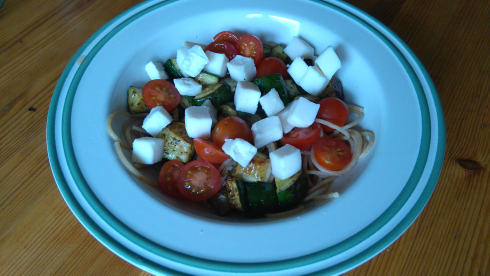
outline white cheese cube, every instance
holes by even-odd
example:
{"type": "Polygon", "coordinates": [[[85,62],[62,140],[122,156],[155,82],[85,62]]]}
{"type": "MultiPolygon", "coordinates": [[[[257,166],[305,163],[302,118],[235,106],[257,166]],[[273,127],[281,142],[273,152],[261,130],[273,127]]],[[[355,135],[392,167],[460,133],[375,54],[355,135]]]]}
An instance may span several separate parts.
{"type": "Polygon", "coordinates": [[[195,45],[187,51],[187,54],[183,60],[181,65],[179,65],[181,70],[186,73],[190,76],[192,77],[196,77],[202,70],[209,61],[208,57],[206,55],[201,47],[197,45],[195,45]]]}
{"type": "Polygon", "coordinates": [[[198,83],[191,78],[181,78],[179,79],[174,79],[174,83],[176,88],[182,96],[195,96],[201,92],[202,90],[202,85],[198,83]]]}
{"type": "Polygon", "coordinates": [[[190,138],[196,138],[200,137],[203,138],[207,138],[211,136],[212,119],[209,112],[209,108],[205,106],[193,106],[185,109],[185,127],[188,134],[190,138]]]}
{"type": "Polygon", "coordinates": [[[340,60],[334,50],[331,46],[329,46],[318,57],[315,61],[315,63],[321,70],[326,77],[330,80],[337,71],[341,68],[341,64],[340,60]]]}
{"type": "Polygon", "coordinates": [[[283,133],[289,133],[294,127],[287,122],[287,116],[290,109],[292,105],[292,103],[290,103],[280,112],[277,115],[280,119],[283,130],[283,133]]]}
{"type": "Polygon", "coordinates": [[[215,53],[208,50],[206,53],[207,56],[209,61],[205,66],[203,70],[209,73],[216,75],[220,77],[224,77],[226,75],[227,71],[227,64],[229,61],[225,54],[215,53]]]}
{"type": "Polygon", "coordinates": [[[301,57],[296,57],[292,63],[287,70],[293,80],[298,84],[305,74],[308,68],[308,66],[301,57]]]}
{"type": "Polygon", "coordinates": [[[153,164],[158,162],[162,160],[163,158],[164,140],[159,138],[145,137],[141,137],[143,138],[138,138],[133,141],[132,161],[136,163],[147,164],[153,164]]]}
{"type": "Polygon", "coordinates": [[[267,116],[271,116],[275,115],[283,109],[284,109],[284,104],[280,98],[278,93],[276,89],[272,88],[267,94],[261,97],[259,101],[263,109],[267,115],[267,116]]]}
{"type": "Polygon", "coordinates": [[[202,106],[208,107],[210,116],[211,116],[212,121],[212,125],[218,124],[217,123],[217,110],[209,99],[202,104],[202,106]]]}
{"type": "Polygon", "coordinates": [[[227,67],[229,71],[231,78],[236,81],[250,81],[254,79],[256,75],[256,68],[254,62],[252,58],[246,57],[237,54],[233,60],[227,63],[227,67]]]}
{"type": "Polygon", "coordinates": [[[163,79],[165,80],[169,78],[167,74],[164,69],[163,65],[162,64],[158,62],[150,61],[147,65],[146,63],[145,69],[147,73],[151,80],[159,79],[163,79]]]}
{"type": "Polygon", "coordinates": [[[164,128],[172,121],[172,118],[170,114],[161,106],[156,106],[150,110],[150,112],[145,118],[143,122],[142,128],[144,129],[150,134],[155,137],[164,128]]]}
{"type": "Polygon", "coordinates": [[[222,147],[223,151],[231,157],[235,161],[241,165],[242,167],[246,167],[250,162],[253,158],[257,152],[257,148],[252,145],[246,141],[240,138],[234,139],[225,139],[225,142],[222,147]]]}
{"type": "MultiPolygon", "coordinates": [[[[187,55],[187,51],[191,48],[186,46],[186,47],[179,48],[177,51],[176,60],[178,66],[181,67],[183,61],[187,55]]],[[[190,76],[184,72],[182,72],[185,78],[190,76]]]]}
{"type": "Polygon", "coordinates": [[[280,140],[283,136],[283,131],[279,117],[275,116],[272,116],[261,120],[253,124],[251,128],[254,140],[254,144],[256,148],[260,148],[272,142],[280,140]]]}
{"type": "Polygon", "coordinates": [[[308,127],[314,122],[317,115],[320,105],[312,102],[303,97],[298,98],[300,99],[294,101],[289,111],[288,110],[287,121],[291,126],[303,128],[308,127]]]}
{"type": "Polygon", "coordinates": [[[237,111],[247,112],[254,115],[257,109],[261,94],[259,87],[255,84],[250,82],[241,81],[237,83],[234,99],[235,106],[237,111]]]}
{"type": "Polygon", "coordinates": [[[309,66],[305,74],[298,84],[307,92],[315,96],[319,95],[327,87],[329,80],[322,72],[318,66],[309,66]]]}
{"type": "Polygon", "coordinates": [[[297,173],[301,170],[301,154],[300,150],[288,144],[283,147],[276,150],[270,153],[270,157],[272,169],[272,174],[276,177],[282,180],[286,179],[292,176],[297,173]]]}
{"type": "Polygon", "coordinates": [[[314,55],[314,50],[312,46],[311,46],[306,42],[300,38],[296,36],[292,38],[292,39],[288,45],[284,50],[284,52],[293,60],[297,58],[295,57],[312,58],[314,55]]]}

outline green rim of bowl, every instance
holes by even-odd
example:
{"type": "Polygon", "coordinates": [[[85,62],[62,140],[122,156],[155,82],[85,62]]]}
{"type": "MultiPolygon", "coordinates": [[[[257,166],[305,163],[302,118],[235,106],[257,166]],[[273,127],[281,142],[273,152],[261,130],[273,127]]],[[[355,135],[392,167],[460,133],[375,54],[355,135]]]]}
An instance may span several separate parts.
{"type": "MultiPolygon", "coordinates": [[[[390,207],[377,219],[355,235],[333,246],[312,254],[288,260],[272,262],[248,264],[212,261],[183,254],[163,247],[143,237],[126,226],[110,213],[96,197],[85,180],[77,164],[71,140],[71,110],[78,85],[88,65],[97,53],[113,36],[130,23],[149,12],[176,1],[159,2],[142,10],[125,20],[112,29],[91,49],[78,69],[70,84],[64,104],[62,120],[62,140],[66,161],[71,174],[81,194],[94,211],[114,230],[131,242],[154,254],[171,261],[204,270],[239,273],[252,273],[277,271],[291,269],[315,263],[337,255],[355,246],[375,233],[393,218],[405,204],[415,189],[425,168],[430,147],[431,133],[430,115],[427,100],[420,82],[413,69],[398,48],[385,36],[370,24],[346,10],[333,4],[315,0],[311,1],[324,5],[345,15],[358,22],[378,36],[397,56],[409,75],[415,88],[420,105],[422,121],[421,146],[415,167],[403,190],[390,207]]],[[[56,151],[55,134],[55,119],[60,95],[69,73],[78,59],[94,40],[118,20],[147,3],[141,3],[124,12],[99,29],[76,53],[65,69],[55,89],[48,115],[47,134],[48,153],[53,173],[60,190],[71,210],[89,232],[107,247],[127,261],[150,272],[166,274],[178,274],[180,273],[143,258],[125,247],[101,229],[88,215],[73,195],[63,175],[56,151]]],[[[338,273],[352,268],[368,260],[397,239],[410,225],[420,213],[427,202],[438,180],[444,156],[445,140],[445,131],[441,105],[434,85],[424,67],[409,48],[389,29],[362,11],[352,6],[348,5],[358,12],[367,16],[385,30],[404,47],[415,61],[428,83],[436,108],[438,127],[438,139],[435,163],[427,184],[419,199],[407,215],[396,227],[380,240],[361,253],[322,271],[320,273],[338,273]]]]}

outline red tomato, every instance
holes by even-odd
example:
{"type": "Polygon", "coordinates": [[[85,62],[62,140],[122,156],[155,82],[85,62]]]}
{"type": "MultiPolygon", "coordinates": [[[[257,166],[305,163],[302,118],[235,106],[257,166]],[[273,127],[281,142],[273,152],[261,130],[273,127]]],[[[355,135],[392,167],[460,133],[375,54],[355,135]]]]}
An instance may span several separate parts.
{"type": "Polygon", "coordinates": [[[178,189],[185,198],[195,201],[202,201],[210,198],[218,192],[220,188],[220,175],[218,170],[213,165],[206,161],[202,160],[196,160],[190,162],[183,167],[179,176],[178,189]]]}
{"type": "Polygon", "coordinates": [[[290,79],[290,76],[288,72],[287,73],[287,68],[284,62],[278,58],[274,57],[270,57],[263,59],[257,66],[257,73],[256,78],[258,78],[267,75],[278,73],[280,73],[284,80],[289,79],[290,79]]]}
{"type": "Polygon", "coordinates": [[[231,43],[236,49],[237,43],[239,39],[237,35],[230,31],[223,31],[214,36],[213,41],[225,41],[231,43]]]}
{"type": "Polygon", "coordinates": [[[142,93],[145,104],[150,108],[153,108],[157,106],[162,106],[165,110],[170,111],[179,105],[181,98],[180,94],[173,84],[165,80],[157,79],[148,82],[143,88],[142,93]]]}
{"type": "Polygon", "coordinates": [[[226,117],[216,124],[212,132],[212,139],[216,145],[217,145],[220,149],[225,142],[225,139],[231,139],[240,138],[247,141],[251,143],[252,141],[252,133],[250,128],[244,120],[238,117],[231,116],[230,117],[226,117]]]}
{"type": "Polygon", "coordinates": [[[289,144],[303,151],[310,150],[312,145],[316,142],[320,134],[321,126],[319,123],[315,122],[312,125],[306,128],[299,128],[297,127],[292,129],[289,133],[285,134],[281,140],[285,144],[289,144]]]}
{"type": "MultiPolygon", "coordinates": [[[[343,126],[347,121],[349,117],[349,111],[347,105],[342,101],[336,98],[330,97],[321,100],[318,104],[320,104],[320,107],[316,117],[332,123],[338,126],[343,126]]],[[[322,125],[323,130],[326,132],[331,132],[335,130],[325,125],[322,125]]]]}
{"type": "Polygon", "coordinates": [[[319,165],[323,167],[328,170],[337,171],[342,169],[350,163],[352,159],[352,153],[348,146],[342,141],[334,139],[327,137],[321,137],[317,139],[314,145],[314,155],[319,165]]]}
{"type": "Polygon", "coordinates": [[[222,163],[228,159],[230,157],[225,153],[223,152],[221,148],[220,148],[214,143],[210,141],[206,140],[202,138],[196,138],[195,140],[194,138],[194,143],[197,155],[202,159],[205,160],[214,165],[217,165],[222,163]]]}
{"type": "Polygon", "coordinates": [[[184,166],[182,162],[178,160],[172,160],[165,163],[160,172],[159,176],[159,180],[160,186],[163,192],[167,195],[177,199],[182,199],[184,198],[178,189],[177,185],[178,183],[178,178],[182,168],[184,166]]]}
{"type": "Polygon", "coordinates": [[[234,59],[237,54],[237,50],[236,49],[231,43],[224,41],[216,41],[212,42],[206,47],[204,51],[208,51],[208,50],[215,53],[225,54],[228,59],[230,60],[234,59]]]}
{"type": "Polygon", "coordinates": [[[247,57],[251,57],[254,61],[255,65],[256,65],[262,60],[263,54],[263,46],[261,42],[257,37],[250,35],[243,35],[238,41],[237,48],[238,54],[247,57]]]}

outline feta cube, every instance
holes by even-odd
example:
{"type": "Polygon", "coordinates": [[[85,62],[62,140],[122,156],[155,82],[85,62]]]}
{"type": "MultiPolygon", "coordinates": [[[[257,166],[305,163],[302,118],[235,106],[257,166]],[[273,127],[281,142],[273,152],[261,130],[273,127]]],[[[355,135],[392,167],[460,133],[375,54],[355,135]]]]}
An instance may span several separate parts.
{"type": "Polygon", "coordinates": [[[203,70],[209,73],[216,75],[220,77],[224,77],[226,75],[227,71],[227,64],[229,61],[225,54],[215,53],[208,50],[206,53],[207,56],[209,61],[205,66],[203,70]]]}
{"type": "Polygon", "coordinates": [[[138,138],[133,141],[132,161],[136,163],[147,164],[153,164],[158,162],[162,160],[163,158],[164,140],[159,138],[145,137],[141,137],[143,138],[138,138]]]}
{"type": "Polygon", "coordinates": [[[182,96],[195,96],[201,92],[202,90],[202,85],[198,83],[191,78],[181,78],[179,79],[174,79],[174,84],[176,88],[182,96]]]}
{"type": "Polygon", "coordinates": [[[318,66],[309,66],[305,74],[298,84],[307,92],[315,96],[319,95],[327,87],[329,80],[322,72],[318,66]]]}
{"type": "Polygon", "coordinates": [[[272,88],[267,94],[261,97],[259,101],[263,109],[267,115],[267,116],[271,116],[275,115],[283,109],[284,109],[284,104],[280,98],[278,93],[276,89],[272,88]]]}
{"type": "Polygon", "coordinates": [[[300,150],[288,144],[270,153],[270,157],[272,169],[272,174],[276,177],[282,180],[286,179],[292,176],[297,173],[301,170],[301,154],[300,150]]]}
{"type": "Polygon", "coordinates": [[[341,68],[341,64],[340,60],[334,50],[331,46],[329,46],[322,52],[315,61],[315,63],[321,70],[326,77],[330,80],[337,71],[341,68]]]}
{"type": "MultiPolygon", "coordinates": [[[[183,61],[187,55],[187,51],[191,48],[186,46],[186,47],[179,48],[177,51],[176,58],[177,65],[178,65],[180,69],[181,66],[183,61]]],[[[181,70],[185,78],[190,76],[181,70]]]]}
{"type": "Polygon", "coordinates": [[[290,109],[292,105],[292,103],[290,103],[280,112],[277,115],[280,119],[283,131],[283,133],[289,133],[294,127],[287,122],[287,116],[290,109]]]}
{"type": "Polygon", "coordinates": [[[283,131],[279,117],[275,116],[272,116],[261,120],[253,124],[251,128],[254,140],[254,144],[256,148],[260,148],[272,142],[279,140],[283,137],[283,131]]]}
{"type": "Polygon", "coordinates": [[[200,137],[203,138],[207,138],[211,136],[212,119],[209,112],[209,108],[205,106],[194,106],[192,107],[188,107],[185,111],[185,127],[188,134],[190,138],[196,138],[200,137]]]}
{"type": "Polygon", "coordinates": [[[298,98],[300,99],[294,101],[288,113],[287,118],[287,122],[294,127],[298,127],[302,128],[309,127],[314,121],[318,112],[320,105],[312,102],[303,97],[298,98]]]}
{"type": "Polygon", "coordinates": [[[236,55],[234,59],[227,63],[227,67],[229,71],[231,78],[236,81],[250,81],[254,79],[256,75],[256,68],[254,62],[252,58],[246,57],[240,55],[236,55]]]}
{"type": "Polygon", "coordinates": [[[156,106],[150,110],[150,112],[145,118],[143,122],[142,128],[146,130],[149,134],[155,137],[164,128],[172,121],[172,118],[170,114],[161,106],[156,106]]]}
{"type": "Polygon", "coordinates": [[[196,45],[189,49],[188,48],[187,54],[183,60],[181,65],[179,65],[181,70],[186,73],[190,76],[192,77],[196,77],[202,70],[209,61],[208,57],[206,55],[201,47],[197,45],[196,45]]]}
{"type": "Polygon", "coordinates": [[[304,60],[300,57],[296,57],[292,63],[287,70],[293,80],[298,84],[305,74],[308,68],[308,66],[304,60]]]}
{"type": "Polygon", "coordinates": [[[242,167],[246,167],[250,162],[253,158],[257,152],[257,148],[252,145],[246,141],[240,138],[234,139],[225,139],[225,142],[222,147],[223,151],[231,157],[235,161],[241,165],[242,167]]]}
{"type": "Polygon", "coordinates": [[[165,80],[169,78],[162,64],[158,62],[150,61],[147,65],[146,63],[145,69],[147,73],[151,80],[159,79],[163,79],[165,80]]]}
{"type": "Polygon", "coordinates": [[[208,107],[210,116],[211,116],[212,121],[212,125],[218,124],[217,123],[217,110],[209,99],[202,104],[202,106],[208,107]]]}
{"type": "Polygon", "coordinates": [[[240,81],[237,85],[234,97],[234,101],[237,112],[238,111],[246,112],[254,115],[257,109],[261,94],[259,87],[255,84],[250,82],[240,81]]]}
{"type": "Polygon", "coordinates": [[[312,46],[311,46],[306,42],[300,38],[296,36],[292,38],[292,39],[288,45],[284,50],[284,52],[293,60],[297,58],[295,57],[312,58],[314,55],[314,50],[312,46]]]}

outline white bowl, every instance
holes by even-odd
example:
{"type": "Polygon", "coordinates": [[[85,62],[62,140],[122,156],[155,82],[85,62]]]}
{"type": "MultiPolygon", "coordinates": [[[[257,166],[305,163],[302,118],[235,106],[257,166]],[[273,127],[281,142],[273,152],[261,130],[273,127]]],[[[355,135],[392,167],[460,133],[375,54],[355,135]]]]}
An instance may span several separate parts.
{"type": "Polygon", "coordinates": [[[273,0],[269,1],[210,1],[184,0],[180,1],[147,1],[128,10],[109,22],[89,39],[75,55],[65,70],[54,93],[49,113],[47,129],[48,152],[53,173],[63,196],[73,212],[90,233],[111,250],[132,264],[155,274],[171,274],[177,271],[191,274],[212,275],[232,273],[280,275],[294,275],[320,271],[326,274],[342,273],[364,262],[384,249],[405,231],[425,206],[437,182],[444,156],[445,132],[442,111],[435,88],[423,66],[408,47],[386,27],[358,9],[340,1],[273,0]],[[347,102],[366,107],[361,127],[373,131],[376,137],[375,147],[369,157],[363,160],[348,174],[337,180],[333,189],[342,193],[340,199],[326,203],[307,205],[304,212],[296,216],[279,220],[220,217],[201,204],[174,200],[132,178],[125,170],[119,161],[105,127],[107,118],[114,110],[126,110],[126,92],[130,85],[143,86],[149,79],[143,67],[150,60],[166,60],[173,57],[185,41],[207,44],[215,34],[225,30],[256,35],[264,41],[287,43],[296,34],[310,43],[318,53],[331,44],[342,60],[342,68],[337,74],[343,83],[347,102]]]}

